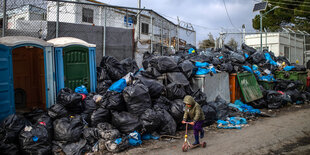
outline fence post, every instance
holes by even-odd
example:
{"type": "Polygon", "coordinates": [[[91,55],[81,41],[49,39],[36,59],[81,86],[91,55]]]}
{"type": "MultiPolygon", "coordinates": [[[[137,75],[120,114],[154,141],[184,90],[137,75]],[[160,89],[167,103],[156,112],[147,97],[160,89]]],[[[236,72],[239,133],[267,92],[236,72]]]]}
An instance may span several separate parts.
{"type": "Polygon", "coordinates": [[[151,18],[151,49],[150,53],[153,53],[153,17],[152,12],[150,12],[151,16],[150,14],[151,18]]]}
{"type": "Polygon", "coordinates": [[[3,2],[3,12],[2,27],[2,37],[5,37],[6,23],[7,22],[6,17],[7,19],[6,14],[6,3],[7,5],[6,0],[3,0],[4,4],[3,2]]]}
{"type": "Polygon", "coordinates": [[[56,18],[56,38],[60,37],[59,36],[59,1],[57,1],[56,4],[57,9],[56,18]]]}
{"type": "Polygon", "coordinates": [[[106,25],[107,19],[106,21],[107,16],[106,9],[107,11],[107,7],[104,7],[104,29],[103,44],[103,56],[106,56],[106,25]]]}

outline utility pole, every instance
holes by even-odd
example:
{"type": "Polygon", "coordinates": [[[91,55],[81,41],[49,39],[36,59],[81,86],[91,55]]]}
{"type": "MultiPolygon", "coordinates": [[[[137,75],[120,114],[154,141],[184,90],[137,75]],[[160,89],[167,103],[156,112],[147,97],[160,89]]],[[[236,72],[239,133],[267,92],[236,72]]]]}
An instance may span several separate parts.
{"type": "MultiPolygon", "coordinates": [[[[141,21],[140,16],[140,12],[137,17],[138,31],[138,37],[137,37],[139,42],[140,39],[141,29],[141,23],[140,19],[141,21]]],[[[141,0],[138,0],[138,7],[140,11],[141,8],[141,0]]]]}

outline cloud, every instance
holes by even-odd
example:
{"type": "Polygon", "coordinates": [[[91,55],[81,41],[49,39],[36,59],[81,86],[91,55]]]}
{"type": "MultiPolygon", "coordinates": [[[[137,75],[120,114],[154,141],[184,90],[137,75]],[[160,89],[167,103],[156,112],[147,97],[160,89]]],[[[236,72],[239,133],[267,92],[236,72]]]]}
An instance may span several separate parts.
{"type": "MultiPolygon", "coordinates": [[[[223,29],[235,32],[240,32],[236,29],[241,29],[242,24],[245,24],[247,30],[253,31],[252,24],[252,19],[257,13],[252,12],[253,7],[256,2],[249,0],[225,0],[227,10],[234,26],[230,23],[226,13],[224,5],[222,0],[157,0],[159,1],[151,0],[141,0],[142,6],[155,11],[162,15],[171,17],[175,18],[179,17],[183,21],[187,22],[192,23],[196,31],[197,43],[202,40],[208,38],[208,33],[212,33],[216,38],[223,29]]],[[[137,0],[101,0],[101,1],[109,4],[116,5],[132,7],[137,7],[137,0]]],[[[168,18],[170,20],[175,21],[175,20],[168,18]]]]}

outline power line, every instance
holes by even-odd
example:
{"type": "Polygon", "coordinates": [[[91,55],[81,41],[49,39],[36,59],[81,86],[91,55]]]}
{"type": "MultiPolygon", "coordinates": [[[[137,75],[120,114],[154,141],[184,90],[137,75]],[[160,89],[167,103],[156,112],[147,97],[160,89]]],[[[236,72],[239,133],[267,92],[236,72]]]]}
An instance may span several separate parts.
{"type": "MultiPolygon", "coordinates": [[[[231,24],[234,28],[238,30],[234,25],[232,22],[228,12],[226,6],[225,0],[223,0],[224,5],[226,12],[228,18],[231,24]]],[[[240,30],[239,29],[239,31],[240,31],[240,30]]]]}

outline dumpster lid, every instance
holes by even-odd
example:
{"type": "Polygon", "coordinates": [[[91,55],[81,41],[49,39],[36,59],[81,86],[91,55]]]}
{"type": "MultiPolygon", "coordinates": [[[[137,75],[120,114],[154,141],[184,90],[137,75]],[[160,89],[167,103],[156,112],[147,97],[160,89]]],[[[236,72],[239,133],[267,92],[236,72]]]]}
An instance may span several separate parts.
{"type": "Polygon", "coordinates": [[[6,46],[14,46],[22,44],[34,44],[42,46],[52,46],[52,44],[45,41],[41,39],[27,36],[8,36],[6,37],[1,37],[0,40],[0,44],[2,44],[6,46]]]}
{"type": "Polygon", "coordinates": [[[48,41],[46,42],[54,44],[54,47],[65,47],[71,45],[83,45],[87,47],[96,47],[96,45],[88,43],[87,42],[77,38],[69,37],[62,37],[58,38],[55,38],[48,41]]]}

